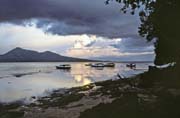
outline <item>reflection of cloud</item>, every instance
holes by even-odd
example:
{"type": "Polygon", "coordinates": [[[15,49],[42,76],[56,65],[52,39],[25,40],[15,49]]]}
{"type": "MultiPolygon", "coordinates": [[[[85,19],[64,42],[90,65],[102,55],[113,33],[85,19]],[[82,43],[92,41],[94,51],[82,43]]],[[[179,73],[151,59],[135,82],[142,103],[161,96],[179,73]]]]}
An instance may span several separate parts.
{"type": "Polygon", "coordinates": [[[82,75],[74,75],[75,82],[76,81],[79,83],[83,83],[81,84],[86,85],[92,83],[92,81],[90,79],[82,77],[84,76],[82,75]]]}
{"type": "Polygon", "coordinates": [[[81,76],[83,75],[75,75],[74,78],[77,82],[81,82],[83,77],[81,76]]]}

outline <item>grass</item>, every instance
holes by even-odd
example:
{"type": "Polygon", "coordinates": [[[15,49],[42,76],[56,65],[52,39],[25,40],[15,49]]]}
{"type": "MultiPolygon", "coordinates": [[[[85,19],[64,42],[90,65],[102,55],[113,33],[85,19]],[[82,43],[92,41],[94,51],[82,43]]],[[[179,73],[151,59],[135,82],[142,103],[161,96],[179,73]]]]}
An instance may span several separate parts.
{"type": "Polygon", "coordinates": [[[2,104],[0,106],[0,118],[19,118],[23,117],[24,113],[23,111],[12,111],[16,109],[21,105],[18,103],[12,103],[14,104],[10,104],[6,105],[2,104]]]}
{"type": "Polygon", "coordinates": [[[24,112],[3,112],[5,113],[1,113],[0,118],[23,118],[24,112]]]}

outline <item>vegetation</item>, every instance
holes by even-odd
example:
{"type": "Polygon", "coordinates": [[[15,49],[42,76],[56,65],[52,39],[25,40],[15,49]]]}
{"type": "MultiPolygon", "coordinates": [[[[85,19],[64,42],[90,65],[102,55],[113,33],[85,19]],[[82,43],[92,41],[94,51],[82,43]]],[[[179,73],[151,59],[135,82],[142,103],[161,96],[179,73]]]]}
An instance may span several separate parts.
{"type": "Polygon", "coordinates": [[[150,118],[161,118],[159,117],[168,118],[170,117],[175,118],[179,118],[180,116],[179,110],[180,108],[179,103],[180,105],[180,79],[179,81],[177,70],[176,72],[177,67],[176,66],[172,67],[169,67],[165,69],[159,69],[155,68],[151,69],[147,72],[137,76],[134,78],[122,80],[112,81],[107,81],[98,83],[95,85],[103,86],[100,90],[96,91],[105,95],[110,95],[113,97],[117,98],[116,100],[109,104],[100,104],[97,106],[82,113],[81,114],[80,118],[102,118],[100,117],[107,118],[111,117],[116,118],[121,118],[119,117],[128,118],[132,117],[139,118],[145,118],[143,117],[150,118]]]}
{"type": "MultiPolygon", "coordinates": [[[[160,65],[176,62],[175,66],[170,66],[166,68],[159,68],[153,67],[147,72],[136,77],[123,80],[99,82],[95,86],[101,86],[101,88],[94,92],[90,93],[90,96],[94,96],[99,94],[104,95],[109,95],[113,98],[117,99],[111,103],[105,104],[100,104],[97,106],[84,112],[82,112],[80,118],[121,118],[119,117],[128,118],[132,117],[139,118],[162,118],[160,117],[167,118],[180,118],[179,108],[180,110],[180,76],[179,72],[180,68],[180,36],[179,32],[180,24],[180,1],[178,0],[115,0],[124,5],[121,10],[125,13],[129,11],[129,7],[132,15],[141,9],[139,13],[141,24],[139,28],[139,34],[144,37],[149,41],[156,39],[157,41],[155,44],[156,49],[155,50],[156,55],[155,64],[160,65]]],[[[85,91],[93,88],[93,85],[89,85],[81,88],[74,88],[64,94],[54,92],[50,97],[40,99],[39,102],[43,104],[38,105],[45,108],[50,107],[62,107],[66,105],[71,102],[79,100],[85,95],[78,92],[81,91],[85,91]]],[[[18,111],[18,113],[10,110],[17,108],[17,105],[7,106],[0,105],[0,117],[3,118],[14,118],[22,116],[22,112],[18,111]]],[[[109,4],[111,0],[107,0],[106,4],[109,4]]],[[[31,104],[31,107],[36,106],[36,105],[31,104]]]]}
{"type": "MultiPolygon", "coordinates": [[[[121,117],[126,118],[134,117],[143,118],[145,117],[150,118],[161,118],[159,117],[168,118],[170,117],[175,118],[179,118],[180,116],[179,110],[180,98],[180,76],[179,72],[180,68],[180,36],[179,32],[180,24],[180,13],[179,15],[180,7],[180,0],[121,0],[115,0],[124,5],[121,10],[126,14],[129,10],[133,16],[135,12],[140,10],[139,14],[141,22],[139,29],[139,34],[144,37],[149,41],[156,39],[155,47],[155,51],[156,55],[155,62],[156,65],[161,65],[175,62],[176,64],[174,66],[170,66],[166,68],[161,68],[151,67],[149,71],[139,76],[139,79],[134,79],[137,80],[136,84],[139,89],[143,89],[146,93],[140,93],[136,91],[136,93],[127,91],[123,95],[123,97],[121,97],[110,104],[101,104],[91,109],[81,113],[81,118],[110,118],[108,117],[119,118],[121,117]]],[[[113,93],[114,91],[117,96],[122,96],[122,92],[121,94],[114,90],[118,88],[115,85],[112,92],[113,93]]],[[[107,0],[106,3],[109,4],[112,0],[107,0]]],[[[109,83],[105,85],[108,86],[108,84],[114,85],[113,83],[109,83]]]]}
{"type": "MultiPolygon", "coordinates": [[[[179,46],[180,42],[179,38],[180,38],[179,32],[180,22],[180,13],[179,15],[180,7],[180,1],[178,0],[128,0],[115,0],[124,6],[120,9],[125,13],[129,10],[133,15],[136,11],[140,11],[139,14],[141,22],[141,24],[139,28],[139,34],[144,37],[149,41],[150,41],[155,38],[157,39],[155,52],[156,52],[156,57],[155,64],[159,65],[168,63],[175,62],[179,63],[180,59],[180,48],[179,46]]],[[[109,4],[111,0],[107,0],[106,4],[109,4]]]]}
{"type": "MultiPolygon", "coordinates": [[[[155,62],[156,65],[161,65],[171,63],[175,63],[174,67],[169,67],[165,69],[155,69],[151,70],[147,73],[143,74],[142,78],[141,76],[142,81],[141,86],[146,87],[150,87],[150,85],[159,84],[164,84],[161,86],[172,87],[176,88],[180,86],[180,76],[179,72],[180,68],[180,36],[179,32],[180,24],[180,13],[179,15],[180,7],[180,1],[178,0],[125,0],[115,0],[124,6],[120,9],[125,13],[129,10],[133,15],[135,12],[139,12],[140,20],[141,20],[141,24],[139,28],[139,34],[144,37],[146,37],[147,41],[152,41],[150,40],[156,39],[155,47],[155,51],[156,55],[155,62]]],[[[111,0],[107,0],[107,4],[109,4],[111,0]]]]}
{"type": "Polygon", "coordinates": [[[18,103],[14,103],[12,104],[7,104],[9,105],[1,104],[0,105],[0,118],[19,118],[23,117],[24,113],[23,111],[15,111],[15,109],[16,109],[21,105],[18,103]]]}

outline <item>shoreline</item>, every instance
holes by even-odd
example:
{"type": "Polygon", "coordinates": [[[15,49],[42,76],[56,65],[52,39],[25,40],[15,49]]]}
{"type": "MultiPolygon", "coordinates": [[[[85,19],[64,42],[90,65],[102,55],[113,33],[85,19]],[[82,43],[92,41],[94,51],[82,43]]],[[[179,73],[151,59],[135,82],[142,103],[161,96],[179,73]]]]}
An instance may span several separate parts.
{"type": "MultiPolygon", "coordinates": [[[[131,89],[133,88],[129,84],[129,82],[135,78],[126,78],[128,79],[116,80],[108,80],[100,82],[93,83],[83,86],[79,87],[75,87],[62,91],[61,89],[55,90],[48,96],[45,96],[40,98],[34,103],[32,103],[28,105],[23,104],[20,102],[16,102],[8,104],[0,104],[0,109],[5,109],[4,110],[4,114],[3,110],[0,112],[2,112],[0,116],[3,114],[14,115],[15,113],[17,116],[17,118],[21,115],[21,117],[26,118],[44,118],[48,117],[48,114],[53,115],[55,115],[51,117],[55,118],[59,118],[59,114],[62,118],[76,118],[80,117],[80,113],[92,108],[100,104],[106,104],[111,103],[118,98],[113,91],[110,90],[114,88],[111,87],[115,85],[118,86],[122,86],[121,91],[122,92],[126,92],[126,90],[131,89]],[[70,113],[72,114],[67,117],[68,112],[72,112],[70,113]],[[36,114],[35,112],[36,110],[40,111],[36,114]]],[[[16,118],[15,116],[12,117],[16,118]]]]}
{"type": "Polygon", "coordinates": [[[86,85],[81,87],[77,87],[69,89],[63,93],[58,90],[54,91],[50,96],[42,97],[35,103],[28,105],[13,104],[5,106],[0,105],[1,112],[0,113],[0,117],[5,118],[102,118],[111,118],[109,117],[117,118],[121,117],[128,118],[132,117],[145,118],[153,118],[151,117],[157,118],[161,117],[168,118],[171,116],[174,118],[179,118],[180,87],[174,85],[177,81],[169,79],[168,81],[163,81],[159,78],[159,74],[161,75],[166,73],[173,67],[162,70],[160,69],[155,69],[136,76],[135,77],[115,80],[109,80],[101,82],[97,82],[93,84],[86,85]],[[155,72],[158,75],[153,76],[155,72]]]}

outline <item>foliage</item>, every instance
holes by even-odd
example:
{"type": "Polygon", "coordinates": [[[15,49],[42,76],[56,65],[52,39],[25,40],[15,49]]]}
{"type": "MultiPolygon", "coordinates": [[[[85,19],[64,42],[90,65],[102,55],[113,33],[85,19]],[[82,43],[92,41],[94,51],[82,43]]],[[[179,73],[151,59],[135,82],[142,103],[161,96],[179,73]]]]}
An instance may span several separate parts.
{"type": "MultiPolygon", "coordinates": [[[[156,49],[155,48],[156,55],[155,64],[160,65],[169,63],[174,62],[180,63],[180,33],[180,29],[179,31],[180,25],[180,12],[179,14],[180,8],[180,1],[178,0],[117,0],[115,1],[124,5],[121,9],[125,14],[129,9],[130,8],[131,10],[131,14],[133,14],[137,11],[139,11],[140,21],[141,19],[141,24],[139,28],[139,34],[144,37],[149,41],[150,41],[156,37],[157,41],[155,45],[156,49]]],[[[107,0],[106,3],[109,4],[111,0],[107,0]]]]}

